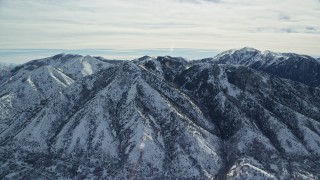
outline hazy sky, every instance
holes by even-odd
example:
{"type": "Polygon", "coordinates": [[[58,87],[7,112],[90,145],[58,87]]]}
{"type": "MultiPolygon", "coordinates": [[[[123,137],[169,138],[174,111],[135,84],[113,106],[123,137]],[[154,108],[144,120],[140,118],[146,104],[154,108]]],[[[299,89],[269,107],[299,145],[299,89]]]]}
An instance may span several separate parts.
{"type": "Polygon", "coordinates": [[[0,49],[112,49],[121,50],[166,48],[172,51],[177,48],[212,50],[224,50],[246,46],[264,50],[271,50],[279,52],[294,52],[312,55],[320,55],[320,0],[0,0],[0,49]]]}

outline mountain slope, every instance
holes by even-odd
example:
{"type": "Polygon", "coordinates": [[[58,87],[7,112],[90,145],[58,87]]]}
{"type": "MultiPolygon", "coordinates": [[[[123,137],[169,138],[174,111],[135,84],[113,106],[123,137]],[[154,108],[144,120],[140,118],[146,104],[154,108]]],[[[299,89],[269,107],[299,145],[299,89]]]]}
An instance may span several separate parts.
{"type": "MultiPolygon", "coordinates": [[[[282,79],[263,73],[258,72],[243,66],[217,65],[206,64],[194,66],[182,73],[176,80],[183,90],[198,100],[198,103],[204,105],[209,113],[214,122],[219,129],[221,137],[228,144],[229,162],[229,166],[235,168],[237,161],[243,158],[243,163],[249,162],[252,163],[252,158],[256,160],[257,164],[264,166],[269,172],[275,170],[267,168],[271,164],[279,169],[287,167],[292,175],[305,168],[302,166],[291,166],[292,161],[300,162],[304,159],[309,159],[310,166],[316,167],[315,163],[319,163],[320,141],[320,110],[319,89],[312,88],[305,85],[282,79]],[[315,161],[311,160],[313,157],[315,161]]],[[[277,177],[292,178],[295,177],[279,173],[277,177]]],[[[316,172],[318,168],[312,170],[316,172]]]]}

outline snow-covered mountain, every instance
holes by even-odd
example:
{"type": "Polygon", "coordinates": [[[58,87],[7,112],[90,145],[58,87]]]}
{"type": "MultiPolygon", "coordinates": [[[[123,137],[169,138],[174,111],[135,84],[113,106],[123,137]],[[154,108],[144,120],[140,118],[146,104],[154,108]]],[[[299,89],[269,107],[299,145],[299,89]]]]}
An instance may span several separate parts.
{"type": "Polygon", "coordinates": [[[111,64],[101,60],[88,56],[60,54],[55,56],[43,59],[31,61],[25,64],[17,66],[8,71],[4,72],[0,81],[1,90],[0,91],[0,131],[9,125],[12,117],[27,110],[31,107],[33,107],[43,103],[52,95],[61,91],[75,82],[75,81],[99,71],[100,70],[110,66],[111,64]]]}
{"type": "Polygon", "coordinates": [[[223,52],[219,54],[213,58],[207,58],[199,61],[204,62],[222,64],[243,65],[261,71],[276,75],[280,77],[289,79],[303,83],[311,86],[316,87],[320,85],[320,61],[312,57],[305,55],[301,55],[293,53],[277,53],[269,51],[261,51],[251,48],[244,48],[240,49],[236,49],[223,52]]]}
{"type": "MultiPolygon", "coordinates": [[[[1,82],[0,94],[0,121],[3,125],[0,134],[0,179],[189,179],[320,179],[320,89],[251,68],[249,61],[231,58],[223,63],[213,63],[221,54],[214,59],[190,62],[182,58],[145,56],[132,61],[113,61],[87,56],[61,54],[48,58],[29,62],[10,71],[1,82]],[[239,66],[244,61],[249,64],[239,66]]],[[[244,59],[262,53],[253,49],[242,49],[244,59]]],[[[234,54],[233,50],[225,54],[234,54]]]]}

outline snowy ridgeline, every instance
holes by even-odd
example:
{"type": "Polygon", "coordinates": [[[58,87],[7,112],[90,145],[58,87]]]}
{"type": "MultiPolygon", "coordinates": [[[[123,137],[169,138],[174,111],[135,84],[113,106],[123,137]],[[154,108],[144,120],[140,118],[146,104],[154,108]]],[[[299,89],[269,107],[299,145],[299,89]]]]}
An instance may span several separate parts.
{"type": "Polygon", "coordinates": [[[0,63],[0,76],[6,72],[12,69],[15,65],[15,64],[4,63],[0,63]]]}
{"type": "MultiPolygon", "coordinates": [[[[273,72],[267,72],[268,67],[274,67],[277,63],[280,70],[285,63],[288,69],[295,68],[306,73],[310,64],[317,70],[312,58],[302,55],[261,52],[251,48],[245,48],[238,50],[230,50],[210,59],[189,62],[182,58],[162,57],[144,57],[131,61],[112,61],[96,57],[62,54],[17,66],[2,74],[0,81],[0,179],[131,179],[304,179],[319,179],[320,147],[320,90],[295,81],[295,76],[285,77],[273,72]],[[262,62],[264,57],[266,62],[258,65],[253,62],[262,62]]],[[[313,80],[306,83],[317,83],[316,75],[313,80]]]]}

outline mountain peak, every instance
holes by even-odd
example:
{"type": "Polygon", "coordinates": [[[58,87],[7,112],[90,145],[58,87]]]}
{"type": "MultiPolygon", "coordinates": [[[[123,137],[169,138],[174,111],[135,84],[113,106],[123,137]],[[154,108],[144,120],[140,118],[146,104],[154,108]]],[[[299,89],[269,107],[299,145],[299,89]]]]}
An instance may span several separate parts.
{"type": "Polygon", "coordinates": [[[145,56],[132,60],[135,62],[142,62],[150,60],[155,60],[156,58],[156,57],[145,55],[145,56]]]}
{"type": "Polygon", "coordinates": [[[244,47],[237,50],[240,51],[260,51],[256,49],[251,47],[244,47]]]}
{"type": "Polygon", "coordinates": [[[238,53],[241,52],[255,52],[260,51],[256,49],[251,47],[243,47],[241,48],[232,49],[224,51],[221,53],[219,54],[232,54],[238,52],[238,53]]]}

